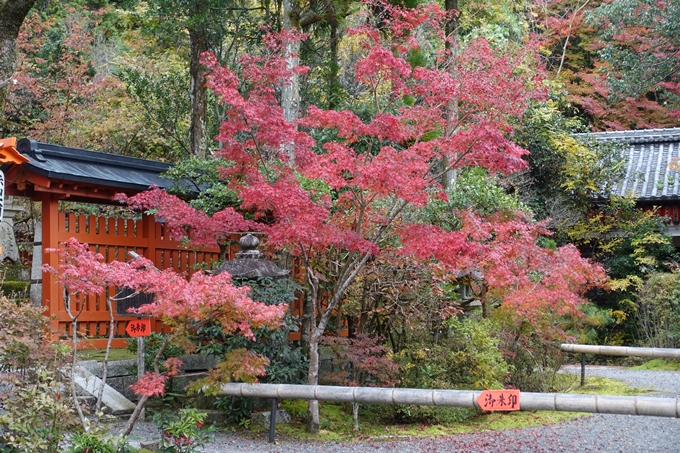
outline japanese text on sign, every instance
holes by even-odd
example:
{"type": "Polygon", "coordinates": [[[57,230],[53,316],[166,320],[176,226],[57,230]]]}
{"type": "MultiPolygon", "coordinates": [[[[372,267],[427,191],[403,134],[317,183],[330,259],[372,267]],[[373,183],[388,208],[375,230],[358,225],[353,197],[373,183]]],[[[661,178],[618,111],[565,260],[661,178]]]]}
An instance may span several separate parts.
{"type": "Polygon", "coordinates": [[[510,390],[486,390],[481,393],[476,400],[482,410],[487,411],[513,411],[520,410],[520,391],[516,389],[510,390]]]}
{"type": "Polygon", "coordinates": [[[129,322],[126,328],[126,333],[132,337],[146,336],[150,335],[151,331],[151,326],[149,317],[144,319],[129,321],[129,322]]]}

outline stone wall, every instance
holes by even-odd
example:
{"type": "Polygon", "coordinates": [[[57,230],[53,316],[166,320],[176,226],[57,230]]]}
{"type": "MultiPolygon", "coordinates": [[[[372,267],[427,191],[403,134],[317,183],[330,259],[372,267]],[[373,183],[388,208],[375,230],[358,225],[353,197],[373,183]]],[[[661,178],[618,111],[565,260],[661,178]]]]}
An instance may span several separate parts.
{"type": "MultiPolygon", "coordinates": [[[[136,382],[137,378],[136,369],[137,360],[125,360],[109,362],[106,383],[115,389],[131,401],[136,401],[137,397],[130,389],[130,385],[136,382]]],[[[184,390],[189,381],[199,379],[202,376],[194,376],[188,377],[182,376],[186,373],[191,374],[204,372],[212,368],[217,364],[218,356],[194,355],[189,355],[180,357],[183,363],[182,369],[180,374],[172,379],[172,383],[173,389],[180,390],[184,390]]],[[[101,378],[102,374],[102,366],[101,362],[93,360],[81,362],[81,366],[86,369],[91,373],[101,378]]]]}

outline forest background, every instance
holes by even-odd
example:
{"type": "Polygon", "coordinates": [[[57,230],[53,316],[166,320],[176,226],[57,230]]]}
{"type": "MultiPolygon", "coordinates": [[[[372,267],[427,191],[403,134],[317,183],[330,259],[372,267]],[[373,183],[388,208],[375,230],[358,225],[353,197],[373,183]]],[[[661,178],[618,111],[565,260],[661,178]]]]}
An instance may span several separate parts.
{"type": "MultiPolygon", "coordinates": [[[[635,208],[634,198],[617,198],[608,191],[621,175],[622,157],[616,149],[573,136],[580,132],[678,126],[680,106],[678,72],[680,4],[650,0],[578,1],[446,1],[437,11],[415,1],[396,4],[345,1],[107,0],[80,1],[21,0],[0,2],[0,103],[2,136],[27,136],[40,141],[176,163],[173,179],[189,178],[205,189],[189,205],[214,220],[229,207],[238,211],[240,227],[268,231],[272,244],[304,260],[307,278],[300,283],[308,292],[301,355],[290,355],[304,367],[305,381],[314,382],[315,348],[324,341],[355,361],[350,375],[328,377],[342,382],[389,383],[401,375],[400,385],[415,387],[474,388],[514,385],[524,390],[549,391],[560,363],[559,342],[566,341],[677,347],[680,332],[677,264],[664,219],[635,208]],[[309,219],[303,204],[291,205],[301,186],[313,201],[332,200],[327,220],[309,219]],[[378,161],[387,144],[398,151],[449,146],[466,151],[453,155],[435,150],[423,161],[393,151],[392,160],[378,161]],[[343,194],[377,194],[370,211],[381,215],[359,232],[368,202],[347,199],[343,194]],[[282,192],[293,200],[284,208],[308,222],[301,229],[282,227],[282,192]],[[255,181],[271,184],[271,205],[262,206],[245,187],[255,181]],[[395,365],[357,371],[358,364],[370,362],[359,351],[369,351],[395,365]],[[320,334],[337,334],[346,323],[352,339],[340,345],[320,334]],[[404,175],[418,170],[431,177],[432,191],[404,175]],[[458,83],[449,98],[435,96],[448,91],[441,74],[458,83]],[[357,156],[373,156],[353,166],[346,162],[348,148],[357,156]],[[302,148],[329,159],[322,162],[296,151],[302,148]],[[251,172],[235,173],[235,163],[251,166],[251,172]],[[271,138],[257,133],[269,128],[281,136],[271,138]],[[476,312],[465,305],[474,299],[482,305],[476,312]],[[402,121],[421,135],[393,125],[402,121]],[[315,148],[307,139],[333,146],[315,148]],[[250,181],[235,188],[233,181],[250,181]]],[[[162,212],[166,195],[130,201],[134,207],[162,212]]],[[[181,210],[173,204],[166,217],[172,221],[181,210]]]]}

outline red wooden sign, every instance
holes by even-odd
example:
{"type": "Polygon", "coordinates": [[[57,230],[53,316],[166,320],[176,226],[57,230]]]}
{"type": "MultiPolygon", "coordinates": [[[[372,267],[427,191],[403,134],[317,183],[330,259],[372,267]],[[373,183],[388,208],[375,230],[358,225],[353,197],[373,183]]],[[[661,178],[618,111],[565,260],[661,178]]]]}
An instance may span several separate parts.
{"type": "Polygon", "coordinates": [[[516,389],[509,390],[486,390],[481,393],[476,400],[482,410],[487,411],[513,411],[520,410],[520,391],[516,389]]]}
{"type": "Polygon", "coordinates": [[[150,318],[143,318],[138,320],[129,321],[126,328],[126,332],[129,336],[133,337],[146,336],[150,335],[151,331],[151,325],[150,318]]]}

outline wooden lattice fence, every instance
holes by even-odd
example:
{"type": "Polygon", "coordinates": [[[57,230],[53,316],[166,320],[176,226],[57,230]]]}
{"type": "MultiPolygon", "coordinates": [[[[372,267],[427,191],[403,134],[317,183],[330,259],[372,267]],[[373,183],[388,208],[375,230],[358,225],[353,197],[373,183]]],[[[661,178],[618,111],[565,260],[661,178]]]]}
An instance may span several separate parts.
{"type": "MultiPolygon", "coordinates": [[[[43,240],[44,248],[54,248],[73,237],[82,243],[88,243],[92,250],[102,254],[108,263],[114,260],[125,261],[130,259],[128,252],[132,251],[153,261],[159,269],[171,268],[188,276],[198,268],[207,267],[218,260],[219,251],[215,249],[199,251],[188,250],[166,236],[163,223],[155,221],[154,217],[145,215],[138,220],[87,215],[67,214],[63,212],[57,212],[58,220],[55,224],[51,222],[50,241],[43,240]]],[[[84,309],[78,319],[78,331],[87,341],[82,342],[84,347],[95,348],[105,347],[110,320],[106,302],[106,294],[98,296],[82,297],[76,300],[72,312],[78,312],[84,303],[84,309]]],[[[64,337],[72,335],[72,324],[66,311],[62,288],[57,285],[49,275],[45,273],[43,281],[43,302],[48,308],[47,314],[54,317],[53,330],[60,336],[64,337]]],[[[130,316],[117,316],[114,305],[114,347],[125,347],[125,328],[128,321],[137,318],[130,316]]],[[[162,332],[163,328],[159,320],[153,320],[152,329],[157,332],[162,332]]],[[[55,254],[44,254],[46,262],[55,261],[55,254]]],[[[109,288],[108,295],[114,296],[116,288],[109,288]]]]}

